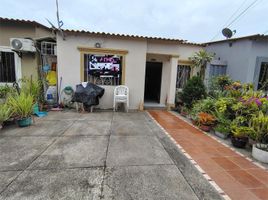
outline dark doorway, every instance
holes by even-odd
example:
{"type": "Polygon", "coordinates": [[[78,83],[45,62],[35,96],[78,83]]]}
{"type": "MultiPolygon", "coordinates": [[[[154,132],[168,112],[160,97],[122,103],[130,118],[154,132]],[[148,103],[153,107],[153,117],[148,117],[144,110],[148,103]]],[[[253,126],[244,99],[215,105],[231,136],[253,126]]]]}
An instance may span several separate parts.
{"type": "Polygon", "coordinates": [[[146,65],[145,84],[145,93],[144,97],[145,101],[154,102],[160,103],[161,85],[162,71],[162,63],[158,62],[147,62],[146,65]]]}

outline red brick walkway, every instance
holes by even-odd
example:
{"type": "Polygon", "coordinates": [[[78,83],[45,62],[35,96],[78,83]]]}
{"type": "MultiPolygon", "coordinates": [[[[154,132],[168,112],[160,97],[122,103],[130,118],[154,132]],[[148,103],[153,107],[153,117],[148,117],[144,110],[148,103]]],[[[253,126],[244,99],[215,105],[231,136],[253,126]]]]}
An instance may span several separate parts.
{"type": "Polygon", "coordinates": [[[151,115],[174,139],[193,159],[230,198],[234,200],[268,200],[268,172],[254,164],[245,158],[231,150],[231,149],[223,145],[202,132],[196,129],[187,123],[177,117],[166,111],[148,111],[151,115]]]}

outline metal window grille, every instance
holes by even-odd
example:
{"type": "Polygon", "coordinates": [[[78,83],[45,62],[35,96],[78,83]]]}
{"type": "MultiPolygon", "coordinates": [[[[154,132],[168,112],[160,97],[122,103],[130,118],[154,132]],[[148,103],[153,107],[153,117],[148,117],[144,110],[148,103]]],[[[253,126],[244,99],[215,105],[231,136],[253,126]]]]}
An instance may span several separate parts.
{"type": "Polygon", "coordinates": [[[227,66],[217,65],[210,65],[209,73],[209,77],[217,76],[226,75],[227,66]]]}
{"type": "Polygon", "coordinates": [[[16,81],[15,64],[14,53],[12,52],[0,52],[0,82],[11,83],[16,81]]]}
{"type": "Polygon", "coordinates": [[[176,88],[183,88],[188,80],[190,79],[191,70],[191,66],[189,65],[178,65],[177,75],[177,79],[176,88]]]}
{"type": "Polygon", "coordinates": [[[121,81],[122,73],[122,56],[110,55],[99,55],[85,54],[84,57],[84,80],[98,85],[120,85],[122,80],[121,81]],[[113,65],[108,59],[113,57],[117,60],[115,62],[113,65]],[[92,66],[92,65],[96,67],[92,67],[92,66]],[[106,60],[108,61],[103,61],[106,60]]]}
{"type": "Polygon", "coordinates": [[[258,89],[266,90],[267,92],[268,86],[268,63],[266,62],[262,62],[261,65],[260,73],[259,74],[258,89]]]}
{"type": "Polygon", "coordinates": [[[47,42],[43,41],[42,43],[41,41],[41,54],[44,55],[56,55],[56,43],[54,42],[47,42]]]}

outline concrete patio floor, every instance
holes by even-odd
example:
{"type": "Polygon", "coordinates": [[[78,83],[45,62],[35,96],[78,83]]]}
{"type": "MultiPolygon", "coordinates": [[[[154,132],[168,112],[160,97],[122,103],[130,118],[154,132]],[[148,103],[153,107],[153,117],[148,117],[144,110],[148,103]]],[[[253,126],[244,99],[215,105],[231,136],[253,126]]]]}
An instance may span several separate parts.
{"type": "Polygon", "coordinates": [[[34,125],[26,128],[8,127],[0,131],[0,199],[77,199],[138,200],[169,200],[180,199],[184,200],[207,199],[221,199],[221,197],[202,175],[177,148],[166,135],[151,119],[146,112],[121,113],[101,112],[81,114],[74,112],[50,112],[48,117],[37,119],[34,125]]]}

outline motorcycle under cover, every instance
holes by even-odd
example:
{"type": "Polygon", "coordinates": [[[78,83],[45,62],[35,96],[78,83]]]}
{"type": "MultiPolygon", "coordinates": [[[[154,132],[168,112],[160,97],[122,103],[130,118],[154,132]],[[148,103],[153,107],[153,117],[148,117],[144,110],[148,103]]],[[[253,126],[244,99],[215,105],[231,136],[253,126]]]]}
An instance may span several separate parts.
{"type": "Polygon", "coordinates": [[[88,82],[86,87],[81,86],[83,85],[81,84],[76,85],[76,90],[74,94],[73,100],[71,101],[75,102],[79,102],[82,103],[86,106],[98,105],[99,103],[99,98],[101,98],[103,96],[105,89],[100,87],[96,85],[88,82]]]}

